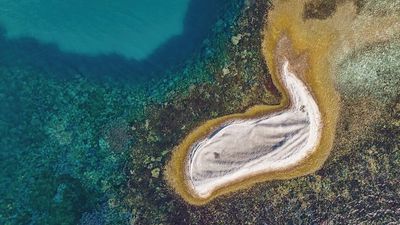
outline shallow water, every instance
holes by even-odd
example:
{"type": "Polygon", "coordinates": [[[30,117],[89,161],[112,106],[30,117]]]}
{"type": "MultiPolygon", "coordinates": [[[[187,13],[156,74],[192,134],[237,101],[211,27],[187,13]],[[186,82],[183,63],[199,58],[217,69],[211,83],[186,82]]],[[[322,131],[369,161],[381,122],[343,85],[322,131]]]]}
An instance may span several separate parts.
{"type": "Polygon", "coordinates": [[[0,197],[0,224],[126,224],[132,214],[124,209],[122,203],[116,208],[110,207],[110,201],[121,199],[120,188],[126,184],[125,170],[131,151],[130,147],[133,141],[128,134],[130,130],[129,122],[142,116],[143,106],[148,101],[148,92],[146,88],[151,80],[163,79],[164,71],[174,68],[179,71],[185,60],[195,55],[218,19],[228,1],[201,0],[151,1],[124,0],[114,1],[101,0],[97,1],[25,0],[16,1],[0,0],[0,197]]]}
{"type": "Polygon", "coordinates": [[[179,0],[171,2],[159,0],[143,1],[134,0],[106,1],[82,1],[40,0],[32,1],[24,0],[20,1],[0,0],[0,65],[13,66],[26,66],[33,67],[51,74],[65,77],[72,71],[88,77],[101,77],[145,80],[153,74],[160,76],[164,70],[181,65],[189,57],[202,46],[202,41],[206,38],[228,0],[219,1],[209,0],[179,0]]]}
{"type": "Polygon", "coordinates": [[[22,0],[18,1],[12,0],[1,0],[0,5],[0,20],[7,31],[7,37],[11,38],[26,37],[34,38],[42,42],[56,44],[64,51],[94,55],[115,53],[139,60],[146,58],[161,44],[173,36],[182,33],[185,24],[183,24],[190,0],[176,0],[172,1],[156,0],[139,1],[125,0],[114,1],[102,0],[89,0],[85,1],[77,0],[64,1],[60,0],[22,0]]]}

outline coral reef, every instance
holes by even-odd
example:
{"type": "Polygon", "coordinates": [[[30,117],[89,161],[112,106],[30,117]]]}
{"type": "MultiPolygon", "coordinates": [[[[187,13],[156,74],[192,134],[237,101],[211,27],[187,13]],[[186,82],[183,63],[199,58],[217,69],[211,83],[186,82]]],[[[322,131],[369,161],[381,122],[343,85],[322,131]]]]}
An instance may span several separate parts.
{"type": "MultiPolygon", "coordinates": [[[[1,117],[1,161],[0,192],[2,197],[0,201],[0,224],[77,224],[80,220],[81,214],[105,203],[120,199],[119,190],[126,181],[126,177],[122,172],[132,137],[120,132],[129,129],[127,118],[140,116],[140,111],[128,106],[133,105],[142,106],[141,90],[136,87],[120,87],[115,90],[115,84],[96,84],[78,75],[72,80],[67,81],[49,78],[47,74],[27,68],[9,68],[1,66],[0,71],[0,81],[2,109],[1,117]]],[[[124,220],[129,212],[124,211],[122,205],[109,205],[103,216],[116,221],[119,216],[124,220]]]]}

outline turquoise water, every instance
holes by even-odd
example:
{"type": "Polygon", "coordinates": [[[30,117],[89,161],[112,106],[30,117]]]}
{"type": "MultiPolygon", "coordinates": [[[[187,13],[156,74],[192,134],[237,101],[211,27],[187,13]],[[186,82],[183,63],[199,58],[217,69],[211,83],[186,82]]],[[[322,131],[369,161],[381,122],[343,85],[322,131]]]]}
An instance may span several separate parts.
{"type": "MultiPolygon", "coordinates": [[[[143,119],[144,105],[150,101],[149,93],[155,91],[148,88],[154,82],[165,79],[168,70],[185,71],[184,73],[176,72],[177,76],[195,76],[199,72],[193,73],[182,68],[186,60],[202,51],[202,45],[212,31],[215,24],[231,0],[175,0],[171,1],[157,0],[116,0],[112,1],[102,0],[0,0],[0,197],[0,224],[127,224],[136,216],[135,204],[124,202],[129,179],[139,183],[140,177],[127,177],[131,173],[127,168],[133,168],[130,155],[135,153],[131,146],[140,140],[133,139],[131,121],[143,119]]],[[[148,170],[134,172],[148,176],[148,170]]],[[[151,199],[142,199],[145,203],[151,199]]]]}
{"type": "Polygon", "coordinates": [[[98,0],[81,1],[75,0],[68,1],[54,0],[22,0],[18,1],[0,0],[0,65],[9,66],[29,66],[53,76],[70,77],[71,73],[77,73],[86,77],[102,79],[121,79],[135,82],[163,76],[163,72],[173,67],[180,67],[194,52],[198,51],[229,0],[179,0],[173,1],[151,0],[146,1],[132,0],[120,0],[116,1],[98,0]]]}
{"type": "Polygon", "coordinates": [[[57,44],[63,51],[93,55],[114,53],[139,60],[145,59],[159,46],[174,35],[179,35],[184,30],[184,21],[190,0],[175,0],[171,1],[159,0],[117,0],[113,1],[105,0],[14,0],[0,0],[0,22],[7,31],[7,37],[11,38],[26,37],[31,37],[45,43],[57,44]]]}

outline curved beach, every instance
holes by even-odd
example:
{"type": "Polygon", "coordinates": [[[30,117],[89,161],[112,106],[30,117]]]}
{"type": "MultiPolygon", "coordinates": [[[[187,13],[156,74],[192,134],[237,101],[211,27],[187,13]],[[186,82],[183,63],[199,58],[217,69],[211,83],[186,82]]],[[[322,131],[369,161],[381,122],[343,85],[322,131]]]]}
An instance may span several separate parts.
{"type": "Polygon", "coordinates": [[[289,62],[285,60],[280,73],[280,78],[289,96],[290,106],[286,109],[257,119],[228,121],[218,127],[207,137],[193,145],[189,150],[190,154],[187,160],[186,178],[193,192],[201,198],[209,197],[215,189],[227,185],[232,182],[262,173],[280,170],[296,165],[314,151],[320,140],[322,125],[320,111],[311,93],[303,82],[293,73],[289,69],[289,62]]]}

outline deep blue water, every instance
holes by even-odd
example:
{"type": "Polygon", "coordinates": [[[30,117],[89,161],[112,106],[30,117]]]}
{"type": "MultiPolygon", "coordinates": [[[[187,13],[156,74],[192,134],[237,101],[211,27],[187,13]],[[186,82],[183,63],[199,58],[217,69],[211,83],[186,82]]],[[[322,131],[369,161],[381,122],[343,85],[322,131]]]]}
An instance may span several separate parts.
{"type": "Polygon", "coordinates": [[[127,183],[124,168],[133,150],[129,148],[134,141],[127,135],[130,131],[129,122],[142,114],[147,95],[144,87],[152,79],[163,79],[164,71],[172,68],[179,69],[187,59],[197,52],[230,0],[130,0],[0,0],[0,197],[0,224],[125,224],[134,215],[121,204],[110,204],[121,198],[120,189],[127,183]]]}

